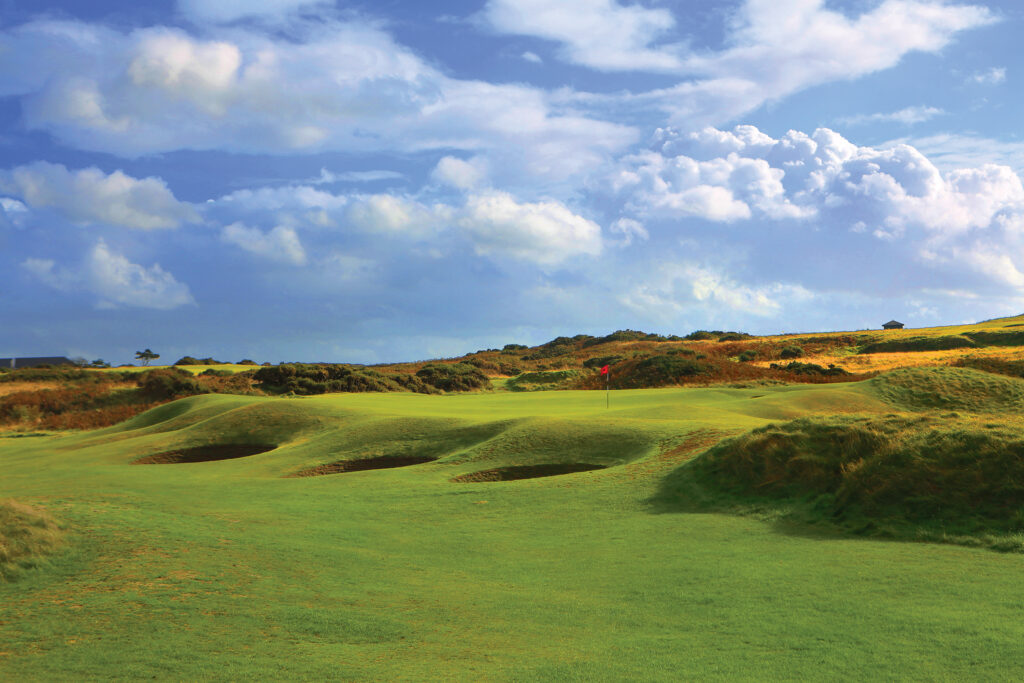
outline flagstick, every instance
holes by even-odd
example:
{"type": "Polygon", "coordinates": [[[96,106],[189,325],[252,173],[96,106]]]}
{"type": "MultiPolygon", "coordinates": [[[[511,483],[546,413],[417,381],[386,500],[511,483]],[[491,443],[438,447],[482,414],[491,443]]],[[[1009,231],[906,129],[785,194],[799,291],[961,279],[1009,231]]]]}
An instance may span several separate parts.
{"type": "Polygon", "coordinates": [[[610,408],[610,368],[606,375],[606,409],[610,408]]]}

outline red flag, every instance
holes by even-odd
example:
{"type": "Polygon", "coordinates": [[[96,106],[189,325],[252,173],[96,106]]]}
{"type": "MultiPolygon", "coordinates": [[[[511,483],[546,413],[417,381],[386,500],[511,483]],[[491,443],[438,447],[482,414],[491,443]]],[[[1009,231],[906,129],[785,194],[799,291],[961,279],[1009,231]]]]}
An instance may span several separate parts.
{"type": "Polygon", "coordinates": [[[605,375],[609,373],[609,365],[606,365],[601,368],[600,375],[605,375]]]}

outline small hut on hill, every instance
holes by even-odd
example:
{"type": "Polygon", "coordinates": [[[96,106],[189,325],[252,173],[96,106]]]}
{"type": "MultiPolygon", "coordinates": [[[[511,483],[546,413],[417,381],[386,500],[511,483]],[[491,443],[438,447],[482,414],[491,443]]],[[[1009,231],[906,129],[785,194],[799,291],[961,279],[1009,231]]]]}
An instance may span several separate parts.
{"type": "Polygon", "coordinates": [[[887,330],[900,329],[904,329],[904,324],[900,322],[894,320],[890,320],[890,321],[882,325],[883,329],[887,330]]]}

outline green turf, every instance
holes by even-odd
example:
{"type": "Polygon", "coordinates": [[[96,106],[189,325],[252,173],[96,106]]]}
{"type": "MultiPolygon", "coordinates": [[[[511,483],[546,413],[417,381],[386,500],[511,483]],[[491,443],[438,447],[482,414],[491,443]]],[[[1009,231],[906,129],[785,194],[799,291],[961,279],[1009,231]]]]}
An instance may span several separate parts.
{"type": "Polygon", "coordinates": [[[0,587],[0,680],[138,679],[605,680],[1015,680],[1024,676],[1024,556],[938,544],[884,542],[823,534],[748,517],[682,511],[655,504],[659,489],[684,463],[722,438],[777,421],[817,414],[892,412],[892,396],[867,383],[855,385],[614,391],[607,410],[603,392],[490,393],[466,395],[359,394],[287,399],[205,395],[166,405],[112,429],[77,435],[0,439],[0,495],[45,509],[65,527],[64,543],[44,566],[0,587]],[[138,458],[178,448],[228,443],[276,445],[278,449],[245,458],[179,465],[131,465],[138,458]],[[514,464],[573,463],[607,464],[608,469],[513,482],[452,483],[454,476],[514,464]],[[295,471],[340,460],[412,455],[437,458],[436,462],[400,468],[288,479],[295,471]]]}

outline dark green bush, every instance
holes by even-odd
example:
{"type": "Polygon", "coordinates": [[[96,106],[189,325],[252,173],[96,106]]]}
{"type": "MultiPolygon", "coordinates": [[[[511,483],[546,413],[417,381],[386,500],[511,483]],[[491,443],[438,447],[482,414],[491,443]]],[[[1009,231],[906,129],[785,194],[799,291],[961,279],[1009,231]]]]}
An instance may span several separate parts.
{"type": "Polygon", "coordinates": [[[445,391],[467,391],[486,388],[490,388],[490,381],[480,369],[465,363],[455,363],[451,364],[428,364],[417,371],[416,376],[429,385],[445,391]]]}
{"type": "Polygon", "coordinates": [[[710,367],[693,359],[666,355],[657,355],[641,361],[636,366],[636,379],[641,381],[641,386],[656,386],[662,384],[671,383],[683,377],[692,377],[709,371],[710,367]]]}
{"type": "Polygon", "coordinates": [[[140,393],[149,400],[156,401],[163,401],[181,397],[207,393],[206,389],[188,372],[177,368],[161,368],[138,374],[137,381],[140,393]]]}
{"type": "Polygon", "coordinates": [[[846,375],[851,374],[843,368],[830,364],[827,368],[816,364],[793,361],[785,365],[776,363],[772,363],[769,368],[774,369],[787,371],[799,375],[814,375],[831,376],[846,375]]]}
{"type": "Polygon", "coordinates": [[[261,367],[252,374],[253,378],[260,383],[261,388],[269,393],[294,393],[302,395],[343,392],[376,392],[409,391],[420,393],[436,393],[437,389],[415,376],[403,373],[386,374],[365,367],[336,364],[281,364],[283,365],[261,367]]]}
{"type": "Polygon", "coordinates": [[[753,350],[745,350],[738,355],[738,360],[742,362],[749,362],[755,360],[757,357],[757,352],[753,350]]]}
{"type": "Polygon", "coordinates": [[[684,338],[684,340],[693,341],[712,340],[724,333],[721,331],[712,331],[698,330],[688,334],[684,338]]]}
{"type": "Polygon", "coordinates": [[[804,350],[800,346],[792,345],[783,348],[780,353],[780,358],[785,359],[792,359],[802,357],[804,354],[804,350]]]}
{"type": "Polygon", "coordinates": [[[717,342],[743,341],[753,338],[753,335],[741,332],[727,332],[718,337],[717,342]]]}
{"type": "Polygon", "coordinates": [[[522,344],[516,344],[507,344],[502,348],[502,352],[513,352],[522,350],[526,350],[530,347],[522,344]]]}
{"type": "Polygon", "coordinates": [[[622,360],[622,356],[616,355],[611,355],[607,356],[597,357],[588,359],[583,362],[583,366],[587,368],[600,368],[606,365],[612,365],[622,360]]]}
{"type": "Polygon", "coordinates": [[[208,377],[230,377],[234,375],[234,373],[228,370],[221,370],[209,368],[199,373],[199,376],[208,377]]]}

